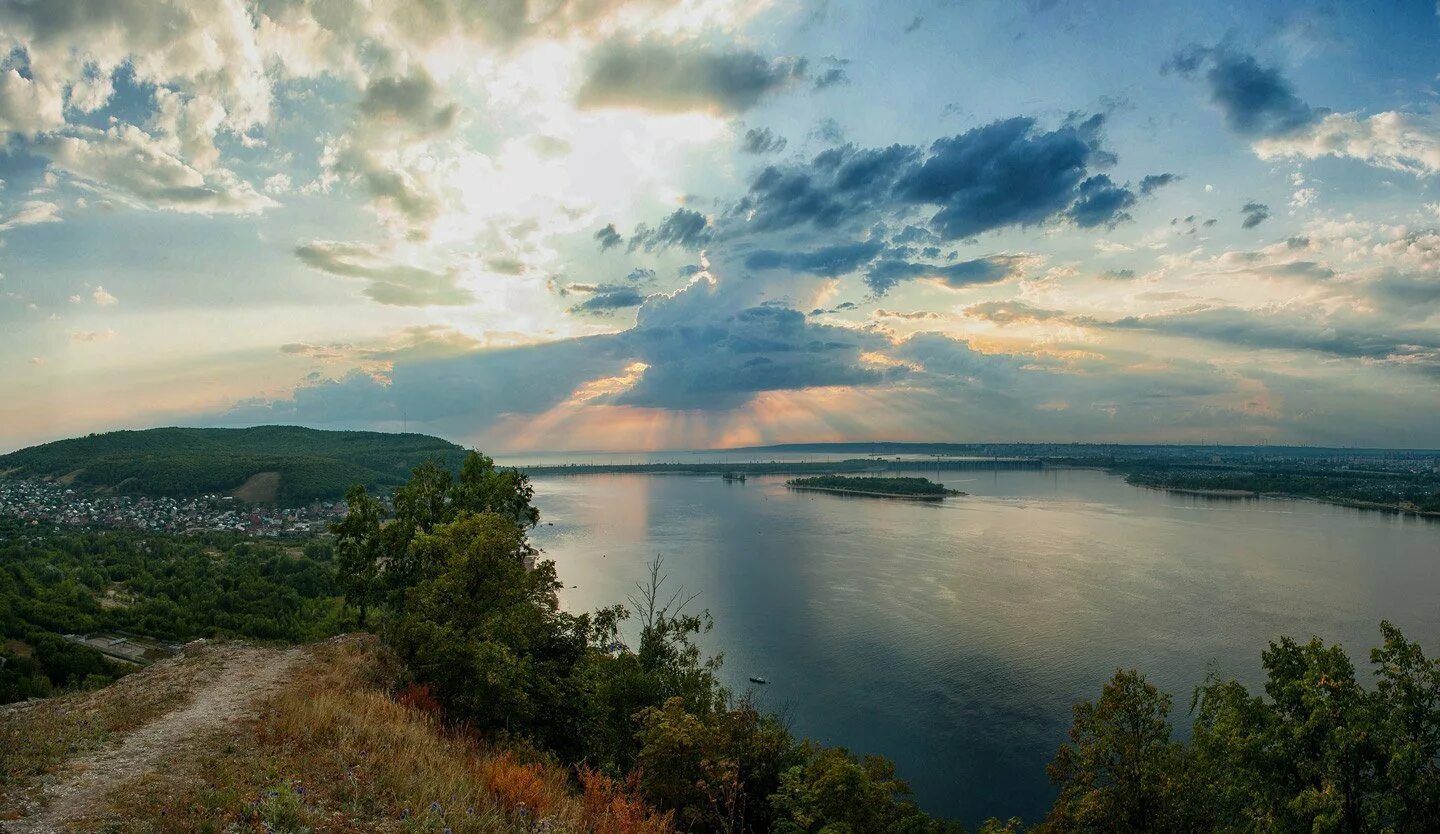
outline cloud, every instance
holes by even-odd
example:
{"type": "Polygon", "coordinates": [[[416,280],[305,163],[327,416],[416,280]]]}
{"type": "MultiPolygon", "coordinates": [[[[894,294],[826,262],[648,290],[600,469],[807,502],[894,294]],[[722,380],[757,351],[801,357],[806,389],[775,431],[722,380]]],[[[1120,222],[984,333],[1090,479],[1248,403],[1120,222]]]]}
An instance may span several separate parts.
{"type": "Polygon", "coordinates": [[[800,251],[765,249],[756,251],[747,256],[744,262],[746,268],[754,270],[781,269],[828,277],[835,277],[853,272],[879,255],[884,247],[879,241],[869,241],[832,245],[809,251],[800,251]]]}
{"type": "Polygon", "coordinates": [[[1256,202],[1248,202],[1243,206],[1241,210],[1243,217],[1242,224],[1242,228],[1248,229],[1253,228],[1259,225],[1269,218],[1269,206],[1256,202]]]}
{"type": "Polygon", "coordinates": [[[1356,159],[1378,167],[1420,175],[1440,174],[1440,127],[1433,115],[1416,115],[1391,111],[1376,114],[1367,118],[1354,114],[1331,113],[1299,130],[1282,135],[1266,137],[1255,143],[1255,151],[1261,158],[1294,157],[1313,159],[1326,156],[1356,159]]]}
{"type": "Polygon", "coordinates": [[[382,250],[364,244],[327,241],[315,241],[296,247],[295,254],[301,261],[312,268],[329,274],[366,280],[364,294],[377,303],[394,306],[456,306],[472,303],[475,299],[472,293],[459,285],[459,276],[456,270],[436,271],[391,260],[382,250]]]}
{"type": "Polygon", "coordinates": [[[1100,278],[1108,280],[1125,281],[1133,280],[1138,276],[1134,269],[1123,268],[1121,269],[1112,269],[1103,271],[1099,275],[1100,278]]]}
{"type": "Polygon", "coordinates": [[[469,353],[485,346],[482,341],[445,325],[434,324],[405,327],[383,339],[359,343],[335,342],[321,344],[303,343],[285,343],[278,349],[284,355],[301,357],[325,364],[341,362],[376,363],[385,366],[398,359],[434,358],[469,353]]]}
{"type": "Polygon", "coordinates": [[[24,202],[0,222],[0,232],[8,231],[20,227],[57,222],[61,220],[60,207],[56,202],[35,200],[24,202]]]}
{"type": "Polygon", "coordinates": [[[1344,358],[1374,360],[1397,364],[1418,364],[1440,373],[1440,331],[1396,327],[1374,318],[1340,320],[1286,310],[1258,311],[1226,306],[1176,313],[1124,318],[1108,323],[1088,322],[1097,326],[1116,329],[1136,330],[1203,339],[1249,348],[1316,352],[1344,358]]]}
{"type": "Polygon", "coordinates": [[[137,207],[200,214],[250,214],[275,206],[275,202],[225,169],[212,169],[207,176],[167,150],[152,137],[133,125],[120,124],[103,131],[78,128],[68,135],[47,135],[36,139],[30,148],[79,181],[107,195],[137,207]]]}
{"type": "Polygon", "coordinates": [[[738,113],[752,108],[765,96],[789,86],[805,75],[805,62],[787,58],[770,59],[753,52],[738,49],[720,50],[704,45],[618,39],[600,45],[592,57],[587,77],[577,93],[577,105],[586,108],[624,107],[668,112],[699,111],[738,113]]]}
{"type": "MultiPolygon", "coordinates": [[[[643,367],[625,387],[596,399],[594,403],[682,411],[736,409],[766,391],[798,391],[819,387],[879,384],[904,377],[906,368],[867,362],[864,355],[889,348],[890,340],[878,332],[813,323],[800,311],[774,304],[747,305],[711,279],[699,278],[678,292],[645,298],[633,327],[618,333],[508,348],[479,350],[438,359],[395,356],[389,384],[355,376],[302,386],[286,401],[246,403],[230,416],[240,420],[279,419],[354,424],[399,417],[397,403],[404,403],[412,423],[469,427],[471,431],[506,414],[537,414],[559,405],[589,383],[619,375],[639,362],[643,367]]],[[[625,285],[596,285],[596,295],[623,290],[625,285]]]]}
{"type": "Polygon", "coordinates": [[[112,294],[105,290],[103,286],[96,286],[91,295],[92,300],[96,305],[103,306],[112,306],[118,303],[118,299],[112,294]]]}
{"type": "Polygon", "coordinates": [[[1212,103],[1220,110],[1228,128],[1239,135],[1251,138],[1277,137],[1298,132],[1314,124],[1326,113],[1311,107],[1299,98],[1292,86],[1276,68],[1262,66],[1253,56],[1222,47],[1192,47],[1175,55],[1165,67],[1187,77],[1193,77],[1203,72],[1212,103]]]}
{"type": "Polygon", "coordinates": [[[834,86],[848,85],[850,81],[846,69],[850,61],[836,58],[827,58],[824,62],[828,65],[813,78],[812,86],[815,91],[821,91],[834,86]]]}
{"type": "Polygon", "coordinates": [[[458,109],[423,70],[417,69],[406,75],[372,79],[363,90],[355,120],[347,134],[326,148],[323,161],[330,176],[358,185],[369,193],[382,218],[394,220],[405,229],[407,238],[425,239],[430,225],[443,211],[442,184],[435,171],[433,155],[421,152],[455,125],[458,109]]]}
{"type": "Polygon", "coordinates": [[[876,309],[871,315],[875,319],[921,320],[930,320],[942,318],[942,314],[934,311],[925,310],[913,311],[896,311],[883,309],[876,309]]]}
{"type": "Polygon", "coordinates": [[[1142,179],[1139,186],[1139,192],[1141,196],[1149,196],[1162,187],[1172,184],[1183,178],[1179,175],[1170,173],[1161,173],[1163,174],[1145,175],[1142,179]]]}
{"type": "Polygon", "coordinates": [[[730,310],[718,284],[700,279],[674,295],[653,297],[640,309],[636,327],[622,336],[632,358],[648,365],[633,387],[614,398],[617,404],[685,410],[731,408],[744,404],[759,392],[832,386],[869,385],[896,378],[904,369],[870,366],[861,355],[890,345],[882,334],[810,322],[803,313],[785,306],[763,305],[730,310]]]}
{"type": "Polygon", "coordinates": [[[591,293],[591,297],[572,306],[570,310],[575,313],[606,315],[621,309],[639,307],[645,300],[645,296],[632,286],[613,284],[601,284],[599,285],[570,285],[567,289],[572,292],[580,292],[591,293]]]}
{"type": "Polygon", "coordinates": [[[1127,188],[1116,186],[1107,174],[1099,174],[1090,177],[1080,183],[1078,190],[1079,196],[1067,211],[1067,216],[1080,228],[1092,228],[1102,226],[1109,228],[1133,219],[1127,210],[1137,202],[1136,195],[1127,188]]]}
{"type": "Polygon", "coordinates": [[[1026,323],[1045,321],[1063,318],[1067,315],[1059,310],[1039,308],[1019,300],[983,302],[968,306],[962,312],[966,317],[988,321],[999,324],[1026,323]]]}
{"type": "Polygon", "coordinates": [[[26,78],[13,68],[0,71],[0,135],[9,133],[32,134],[56,129],[64,125],[61,94],[58,87],[46,85],[31,78],[26,78]]]}
{"type": "Polygon", "coordinates": [[[593,234],[592,238],[597,241],[602,252],[609,250],[611,248],[621,245],[623,238],[617,231],[615,224],[610,223],[593,234]]]}
{"type": "Polygon", "coordinates": [[[753,128],[747,130],[744,136],[741,147],[742,152],[757,155],[776,153],[783,151],[787,144],[787,139],[774,133],[768,128],[753,128]]]}
{"type": "Polygon", "coordinates": [[[877,213],[930,212],[928,227],[945,240],[965,238],[1003,227],[1036,225],[1067,214],[1079,224],[1100,225],[1124,221],[1124,209],[1134,203],[1134,194],[1102,175],[1090,176],[1089,166],[1109,164],[1114,158],[1098,146],[1098,132],[1104,120],[1097,116],[1046,132],[1037,130],[1034,119],[1021,117],[1003,120],[934,142],[927,150],[905,145],[863,149],[848,145],[821,152],[807,164],[766,167],[751,183],[749,191],[732,212],[750,232],[778,231],[806,225],[829,230],[849,221],[866,222],[877,213]]]}
{"type": "Polygon", "coordinates": [[[709,244],[713,237],[713,231],[706,216],[694,210],[679,207],[654,229],[642,224],[637,227],[630,240],[629,252],[641,248],[648,252],[659,251],[674,247],[692,251],[700,249],[709,244]]]}
{"type": "Polygon", "coordinates": [[[975,286],[995,284],[1021,276],[1025,269],[1036,262],[1035,256],[1006,254],[985,257],[942,266],[894,259],[883,259],[874,264],[865,276],[865,282],[876,295],[882,295],[901,282],[918,279],[929,280],[951,289],[962,289],[975,286]]]}
{"type": "Polygon", "coordinates": [[[376,128],[391,127],[411,136],[427,136],[445,132],[454,125],[459,108],[455,103],[443,100],[439,89],[429,75],[419,69],[406,76],[385,77],[372,80],[365,89],[358,105],[359,115],[376,128]]]}
{"type": "Polygon", "coordinates": [[[1421,175],[1440,173],[1440,126],[1433,115],[1386,111],[1366,117],[1358,113],[1337,113],[1305,103],[1278,70],[1261,66],[1252,56],[1224,48],[1193,47],[1175,56],[1167,67],[1191,78],[1203,70],[1212,98],[1232,131],[1253,141],[1253,150],[1263,159],[1294,157],[1313,159],[1326,156],[1355,159],[1377,167],[1421,175]]]}

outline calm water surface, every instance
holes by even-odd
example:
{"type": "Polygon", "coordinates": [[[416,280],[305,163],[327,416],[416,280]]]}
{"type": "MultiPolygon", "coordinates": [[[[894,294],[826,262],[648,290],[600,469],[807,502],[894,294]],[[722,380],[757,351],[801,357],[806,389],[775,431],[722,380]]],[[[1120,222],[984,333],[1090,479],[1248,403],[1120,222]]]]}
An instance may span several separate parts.
{"type": "Polygon", "coordinates": [[[936,479],[972,494],[937,505],[788,491],[781,477],[752,477],[744,484],[697,476],[601,475],[534,479],[543,521],[534,538],[560,569],[566,607],[582,611],[623,600],[654,555],[664,555],[671,580],[698,592],[717,622],[704,647],[725,654],[724,679],[739,692],[755,674],[771,680],[756,693],[763,703],[784,711],[799,734],[894,759],[927,810],[971,823],[988,815],[1039,817],[1054,796],[1043,771],[1068,728],[1072,702],[1093,698],[1117,666],[1138,667],[1176,698],[1177,720],[1184,725],[1191,690],[1209,670],[1255,683],[1265,642],[1282,635],[1338,641],[1361,666],[1378,638],[1378,620],[1388,618],[1432,651],[1440,651],[1440,529],[1438,523],[1299,501],[1202,499],[1136,488],[1105,472],[1064,470],[1039,472],[946,472],[936,479]]]}

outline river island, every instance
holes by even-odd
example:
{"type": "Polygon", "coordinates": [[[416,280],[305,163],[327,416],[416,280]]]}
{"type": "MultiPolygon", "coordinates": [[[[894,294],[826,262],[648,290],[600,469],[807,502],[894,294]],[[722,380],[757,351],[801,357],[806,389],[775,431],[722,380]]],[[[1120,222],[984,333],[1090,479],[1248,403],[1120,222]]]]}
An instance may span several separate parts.
{"type": "Polygon", "coordinates": [[[960,491],[946,488],[942,485],[921,477],[863,477],[831,475],[791,479],[785,483],[791,490],[825,492],[841,494],[914,500],[938,501],[950,496],[965,495],[960,491]]]}

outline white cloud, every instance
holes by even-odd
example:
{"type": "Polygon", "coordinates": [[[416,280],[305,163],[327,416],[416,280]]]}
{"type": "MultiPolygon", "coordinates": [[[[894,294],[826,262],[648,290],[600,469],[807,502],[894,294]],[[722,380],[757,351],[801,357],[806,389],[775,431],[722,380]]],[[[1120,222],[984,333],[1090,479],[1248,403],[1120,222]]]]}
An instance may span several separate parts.
{"type": "Polygon", "coordinates": [[[1312,159],[1324,156],[1353,158],[1378,167],[1424,175],[1440,172],[1440,126],[1433,117],[1389,111],[1363,118],[1353,114],[1332,113],[1317,122],[1296,132],[1255,142],[1254,149],[1261,158],[1300,157],[1312,159]]]}
{"type": "Polygon", "coordinates": [[[113,93],[112,77],[109,73],[97,72],[71,84],[68,96],[68,105],[84,113],[90,113],[105,107],[113,93]]]}
{"type": "Polygon", "coordinates": [[[121,124],[104,131],[76,129],[73,134],[44,136],[35,142],[33,150],[51,159],[53,165],[94,188],[137,207],[192,213],[254,213],[277,204],[226,169],[217,168],[206,174],[189,165],[153,137],[133,125],[121,124]]]}
{"type": "Polygon", "coordinates": [[[262,188],[266,193],[274,195],[281,195],[289,192],[293,190],[293,184],[291,179],[286,173],[277,173],[263,180],[262,188]]]}
{"type": "Polygon", "coordinates": [[[0,221],[0,232],[7,231],[18,227],[57,222],[60,222],[60,207],[57,203],[48,201],[28,201],[21,204],[19,208],[0,221]]]}
{"type": "Polygon", "coordinates": [[[105,290],[103,286],[97,286],[92,293],[91,297],[94,303],[100,306],[111,306],[118,303],[118,299],[113,295],[105,290]]]}
{"type": "Polygon", "coordinates": [[[0,134],[8,133],[31,134],[60,127],[64,124],[61,95],[59,87],[23,77],[16,69],[0,70],[0,134]]]}

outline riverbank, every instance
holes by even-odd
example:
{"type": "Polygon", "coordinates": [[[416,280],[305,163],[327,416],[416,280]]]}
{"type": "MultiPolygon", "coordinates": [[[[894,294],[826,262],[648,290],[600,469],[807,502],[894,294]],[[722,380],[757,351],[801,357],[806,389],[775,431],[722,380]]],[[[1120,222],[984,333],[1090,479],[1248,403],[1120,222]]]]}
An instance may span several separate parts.
{"type": "Polygon", "coordinates": [[[1175,494],[1226,499],[1265,499],[1306,501],[1361,510],[1374,511],[1399,515],[1408,515],[1433,520],[1440,520],[1440,512],[1423,510],[1396,504],[1304,495],[1281,492],[1263,492],[1235,489],[1209,489],[1187,488],[1135,483],[1127,481],[1131,485],[1175,494]]]}

